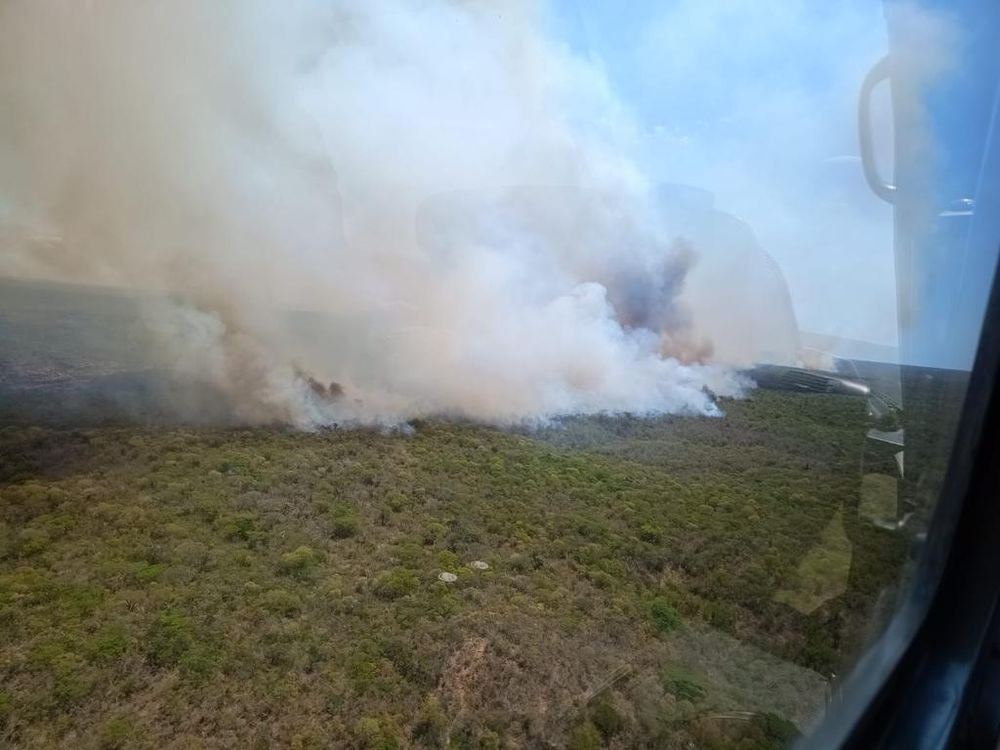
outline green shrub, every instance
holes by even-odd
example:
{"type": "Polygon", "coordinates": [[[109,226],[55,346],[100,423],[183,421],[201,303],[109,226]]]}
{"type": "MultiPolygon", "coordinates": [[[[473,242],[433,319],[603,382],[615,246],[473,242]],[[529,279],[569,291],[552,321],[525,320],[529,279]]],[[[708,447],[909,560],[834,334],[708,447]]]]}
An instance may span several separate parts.
{"type": "Polygon", "coordinates": [[[88,656],[93,661],[104,663],[109,663],[115,661],[126,653],[129,643],[128,632],[122,625],[114,624],[103,627],[93,636],[87,645],[88,656]]]}
{"type": "Polygon", "coordinates": [[[334,539],[344,539],[356,536],[360,529],[360,519],[353,515],[343,515],[333,519],[331,523],[331,533],[334,539]]]}
{"type": "Polygon", "coordinates": [[[653,544],[658,544],[662,542],[663,534],[662,529],[651,523],[644,523],[640,526],[639,537],[642,541],[653,544]]]}
{"type": "Polygon", "coordinates": [[[628,570],[626,565],[620,560],[612,558],[605,558],[597,561],[596,566],[599,570],[607,574],[616,578],[625,578],[628,574],[628,570]]]}
{"type": "Polygon", "coordinates": [[[189,650],[194,642],[193,628],[188,618],[174,610],[167,610],[156,617],[148,631],[145,645],[148,659],[156,666],[165,667],[176,666],[185,653],[189,650]]]}
{"type": "Polygon", "coordinates": [[[287,617],[298,613],[302,607],[301,599],[294,593],[284,589],[274,589],[266,592],[261,599],[261,603],[264,608],[270,612],[282,615],[287,617]]]}
{"type": "Polygon", "coordinates": [[[609,537],[609,531],[603,524],[587,519],[583,519],[577,524],[576,529],[579,534],[589,540],[597,542],[603,541],[609,537]]]}
{"type": "Polygon", "coordinates": [[[581,564],[586,565],[596,564],[600,560],[606,557],[610,554],[610,550],[601,544],[591,543],[587,543],[576,548],[573,552],[573,558],[581,564]]]}
{"type": "Polygon", "coordinates": [[[577,725],[570,733],[567,744],[567,750],[600,750],[602,743],[602,738],[600,733],[593,723],[588,721],[577,725]]]}
{"type": "Polygon", "coordinates": [[[527,554],[517,553],[512,555],[508,563],[512,571],[519,573],[523,573],[528,572],[531,568],[531,559],[527,554]]]}
{"type": "Polygon", "coordinates": [[[263,536],[256,526],[257,519],[256,514],[249,512],[238,512],[224,514],[218,521],[219,526],[225,538],[232,541],[254,542],[263,536]]]}
{"type": "Polygon", "coordinates": [[[307,575],[314,567],[318,561],[318,555],[311,547],[303,545],[290,552],[283,554],[280,561],[279,568],[282,572],[287,574],[301,577],[307,575]]]}
{"type": "Polygon", "coordinates": [[[150,564],[145,562],[136,564],[132,572],[131,578],[134,583],[138,585],[146,585],[158,579],[166,569],[166,565],[159,563],[150,564]]]}
{"type": "Polygon", "coordinates": [[[385,571],[378,576],[375,582],[374,589],[376,595],[383,599],[392,600],[411,593],[417,589],[418,579],[414,572],[405,568],[396,568],[391,570],[385,571]]]}
{"type": "Polygon", "coordinates": [[[755,716],[752,722],[763,734],[768,747],[785,748],[802,736],[795,724],[773,713],[767,712],[755,716]]]}
{"type": "Polygon", "coordinates": [[[432,665],[432,661],[425,658],[421,659],[422,654],[413,648],[412,642],[404,638],[389,638],[380,643],[381,654],[390,661],[397,672],[412,684],[432,687],[437,681],[437,676],[432,665]]]}
{"type": "Polygon", "coordinates": [[[196,540],[187,539],[177,544],[174,550],[175,560],[182,564],[187,565],[199,571],[203,571],[207,569],[211,560],[211,553],[207,546],[196,540]]]}
{"type": "Polygon", "coordinates": [[[649,614],[657,631],[663,633],[669,632],[674,630],[679,626],[681,621],[680,616],[674,607],[663,597],[656,597],[651,602],[649,606],[649,614]]]}
{"type": "Polygon", "coordinates": [[[480,750],[480,737],[477,724],[472,720],[463,722],[450,733],[447,750],[480,750]]]}
{"type": "Polygon", "coordinates": [[[187,678],[198,680],[210,674],[216,667],[218,656],[216,650],[207,644],[196,642],[180,657],[178,664],[187,678]]]}
{"type": "Polygon", "coordinates": [[[592,714],[592,721],[599,731],[606,739],[612,737],[622,731],[625,725],[625,720],[615,707],[608,701],[602,701],[594,707],[592,714]]]}
{"type": "Polygon", "coordinates": [[[412,568],[421,566],[426,554],[425,549],[416,538],[403,537],[397,544],[394,549],[394,556],[404,566],[412,568]]]}
{"type": "Polygon", "coordinates": [[[361,717],[354,725],[354,736],[358,747],[364,750],[397,750],[400,746],[398,737],[390,723],[371,717],[361,717]]]}
{"type": "Polygon", "coordinates": [[[413,739],[423,746],[436,748],[442,746],[447,735],[447,718],[436,697],[430,696],[424,702],[419,712],[412,731],[413,739]]]}
{"type": "Polygon", "coordinates": [[[406,496],[401,492],[397,490],[392,490],[386,494],[385,499],[390,509],[394,512],[400,512],[408,506],[409,502],[406,496]]]}
{"type": "Polygon", "coordinates": [[[441,550],[436,557],[436,565],[443,570],[456,570],[461,567],[461,562],[459,556],[450,550],[441,550]]]}
{"type": "Polygon", "coordinates": [[[599,569],[595,570],[592,569],[587,571],[587,577],[596,587],[606,590],[610,590],[614,588],[616,583],[615,578],[607,573],[599,569]]]}
{"type": "Polygon", "coordinates": [[[307,732],[294,734],[290,741],[291,750],[318,750],[324,747],[328,747],[317,735],[307,732]]]}
{"type": "Polygon", "coordinates": [[[686,700],[694,704],[704,699],[706,692],[704,688],[693,674],[681,668],[674,667],[664,670],[661,676],[661,680],[664,690],[672,694],[679,700],[686,700]]]}
{"type": "Polygon", "coordinates": [[[74,654],[65,653],[55,659],[50,666],[53,676],[52,696],[57,705],[64,707],[79,703],[90,694],[94,686],[93,676],[87,670],[82,660],[74,654]]]}
{"type": "Polygon", "coordinates": [[[118,750],[125,747],[132,734],[132,727],[127,721],[120,719],[113,719],[106,722],[100,729],[98,739],[98,743],[101,750],[118,750]]]}
{"type": "Polygon", "coordinates": [[[20,557],[28,557],[40,554],[49,548],[50,544],[50,540],[49,536],[45,531],[32,528],[28,528],[23,530],[18,534],[14,549],[15,554],[20,557]]]}
{"type": "Polygon", "coordinates": [[[428,545],[432,545],[445,536],[448,532],[448,528],[444,524],[437,522],[429,522],[424,528],[421,537],[423,544],[428,545]]]}

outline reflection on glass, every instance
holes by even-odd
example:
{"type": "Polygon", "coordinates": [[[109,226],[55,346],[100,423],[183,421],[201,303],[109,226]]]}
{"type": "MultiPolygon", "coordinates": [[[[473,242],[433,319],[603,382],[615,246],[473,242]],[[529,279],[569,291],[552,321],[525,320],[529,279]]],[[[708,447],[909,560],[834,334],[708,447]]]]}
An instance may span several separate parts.
{"type": "Polygon", "coordinates": [[[976,72],[993,51],[980,19],[921,3],[788,3],[777,13],[750,2],[521,2],[502,9],[480,2],[77,4],[38,2],[0,5],[0,718],[0,746],[470,748],[785,747],[842,701],[846,676],[905,596],[940,493],[996,258],[980,247],[979,160],[990,113],[976,72]]]}

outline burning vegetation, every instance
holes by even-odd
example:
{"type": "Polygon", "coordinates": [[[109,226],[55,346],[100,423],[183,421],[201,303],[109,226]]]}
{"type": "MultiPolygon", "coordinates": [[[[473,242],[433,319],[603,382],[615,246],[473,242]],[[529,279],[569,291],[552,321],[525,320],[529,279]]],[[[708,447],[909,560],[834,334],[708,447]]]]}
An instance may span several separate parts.
{"type": "Polygon", "coordinates": [[[312,376],[300,370],[296,369],[295,374],[298,379],[306,384],[311,392],[320,400],[326,402],[336,402],[344,397],[344,387],[335,381],[331,381],[325,384],[312,376]]]}

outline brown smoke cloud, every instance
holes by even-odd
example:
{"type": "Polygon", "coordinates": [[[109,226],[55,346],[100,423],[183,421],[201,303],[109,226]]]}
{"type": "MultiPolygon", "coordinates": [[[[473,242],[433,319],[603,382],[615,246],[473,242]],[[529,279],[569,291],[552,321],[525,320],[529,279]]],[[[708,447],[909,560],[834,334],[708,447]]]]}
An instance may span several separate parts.
{"type": "Polygon", "coordinates": [[[143,319],[159,363],[226,389],[244,421],[283,419],[306,427],[338,422],[390,422],[428,414],[449,414],[500,422],[600,411],[716,413],[704,389],[737,394],[741,384],[723,369],[701,363],[708,353],[680,299],[694,253],[674,238],[654,209],[646,180],[630,156],[632,127],[598,71],[546,39],[536,4],[468,2],[206,2],[43,1],[0,4],[0,272],[112,284],[147,292],[143,319]]]}

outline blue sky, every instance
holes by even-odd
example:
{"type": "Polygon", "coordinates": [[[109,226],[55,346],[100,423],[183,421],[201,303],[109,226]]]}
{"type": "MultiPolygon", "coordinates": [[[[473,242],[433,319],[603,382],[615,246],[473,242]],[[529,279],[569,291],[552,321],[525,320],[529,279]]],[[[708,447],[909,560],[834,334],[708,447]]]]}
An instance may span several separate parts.
{"type": "MultiPolygon", "coordinates": [[[[599,69],[638,127],[637,150],[645,172],[654,180],[692,184],[713,191],[717,207],[743,218],[785,273],[801,329],[892,345],[896,343],[896,292],[893,261],[891,208],[872,194],[863,181],[858,156],[856,113],[858,89],[865,73],[887,50],[885,23],[880,2],[815,3],[807,0],[773,3],[750,0],[656,2],[648,0],[555,0],[550,21],[552,32],[599,69]]],[[[875,126],[883,155],[890,150],[888,106],[877,101],[875,126]]]]}

